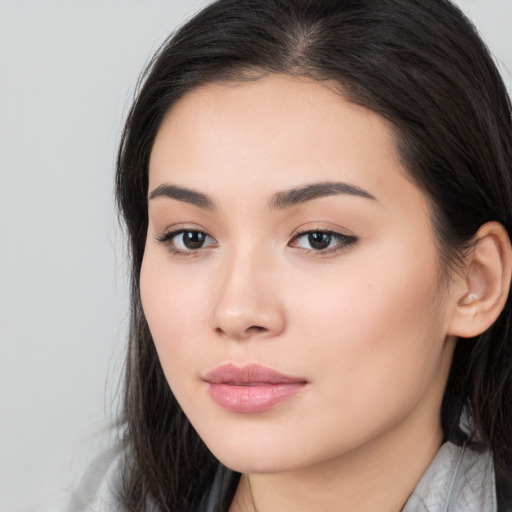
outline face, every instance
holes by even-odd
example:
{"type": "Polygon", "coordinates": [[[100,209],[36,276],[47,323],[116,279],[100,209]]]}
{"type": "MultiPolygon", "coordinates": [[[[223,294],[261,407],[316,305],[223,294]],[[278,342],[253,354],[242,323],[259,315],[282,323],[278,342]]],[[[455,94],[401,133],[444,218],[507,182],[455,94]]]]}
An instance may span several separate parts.
{"type": "Polygon", "coordinates": [[[274,472],[306,467],[387,443],[401,436],[419,437],[439,430],[439,409],[453,350],[447,335],[453,299],[443,280],[426,198],[409,178],[399,161],[391,128],[379,115],[349,102],[322,83],[275,76],[245,83],[212,84],[190,92],[174,106],[159,131],[151,154],[149,181],[149,225],[140,282],[143,307],[168,384],[191,422],[212,452],[229,467],[242,472],[274,472]]]}

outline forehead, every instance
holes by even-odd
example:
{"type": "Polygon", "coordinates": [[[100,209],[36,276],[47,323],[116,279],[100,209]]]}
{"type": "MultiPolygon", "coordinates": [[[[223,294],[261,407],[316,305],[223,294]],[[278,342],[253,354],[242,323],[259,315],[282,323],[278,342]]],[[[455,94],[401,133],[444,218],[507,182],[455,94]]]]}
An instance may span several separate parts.
{"type": "Polygon", "coordinates": [[[303,135],[317,139],[323,138],[328,130],[345,127],[356,136],[358,130],[364,130],[366,139],[370,142],[370,137],[375,136],[384,141],[394,150],[395,146],[391,125],[383,118],[372,111],[349,101],[339,90],[339,86],[329,81],[320,82],[306,78],[297,78],[284,75],[272,75],[262,78],[240,82],[211,83],[191,90],[178,100],[166,115],[160,131],[179,127],[180,132],[194,123],[194,129],[211,127],[214,121],[218,130],[222,126],[227,131],[234,126],[241,134],[248,133],[258,135],[266,140],[272,140],[281,133],[289,135],[292,127],[297,135],[303,135]]]}
{"type": "Polygon", "coordinates": [[[414,188],[416,196],[420,192],[410,181],[398,155],[394,132],[389,122],[374,112],[349,101],[330,83],[284,76],[270,76],[256,80],[243,82],[209,84],[193,90],[182,97],[167,115],[157,135],[150,160],[150,190],[168,181],[213,193],[222,192],[222,187],[235,189],[239,183],[245,186],[240,192],[254,196],[260,191],[268,196],[278,190],[299,186],[312,181],[343,181],[368,190],[375,196],[381,195],[395,199],[402,190],[414,188]]]}

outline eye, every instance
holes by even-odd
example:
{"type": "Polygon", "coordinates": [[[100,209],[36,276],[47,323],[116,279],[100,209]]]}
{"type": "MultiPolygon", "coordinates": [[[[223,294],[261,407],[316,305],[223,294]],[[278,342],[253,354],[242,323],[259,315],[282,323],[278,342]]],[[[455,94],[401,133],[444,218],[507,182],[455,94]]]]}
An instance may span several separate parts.
{"type": "Polygon", "coordinates": [[[180,255],[189,255],[199,251],[199,250],[211,247],[216,246],[215,240],[205,232],[199,230],[185,229],[181,229],[168,232],[156,239],[163,244],[173,253],[180,255]]]}
{"type": "Polygon", "coordinates": [[[316,230],[314,231],[308,231],[296,235],[290,243],[290,246],[303,249],[309,252],[326,253],[330,253],[335,252],[353,244],[357,241],[356,237],[343,234],[331,231],[316,230]]]}

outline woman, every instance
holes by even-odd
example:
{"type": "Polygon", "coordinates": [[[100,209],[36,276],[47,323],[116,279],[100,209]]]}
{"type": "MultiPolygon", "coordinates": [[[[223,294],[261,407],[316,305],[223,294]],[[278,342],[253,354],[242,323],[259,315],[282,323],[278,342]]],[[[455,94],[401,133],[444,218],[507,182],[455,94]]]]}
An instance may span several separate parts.
{"type": "Polygon", "coordinates": [[[510,327],[512,126],[510,102],[501,79],[481,40],[459,10],[446,0],[219,0],[200,12],[165,43],[150,65],[126,124],[118,159],[117,198],[128,229],[132,259],[132,318],[126,380],[123,453],[111,467],[92,511],[115,498],[119,510],[197,511],[414,510],[496,511],[511,507],[511,362],[510,327]]]}

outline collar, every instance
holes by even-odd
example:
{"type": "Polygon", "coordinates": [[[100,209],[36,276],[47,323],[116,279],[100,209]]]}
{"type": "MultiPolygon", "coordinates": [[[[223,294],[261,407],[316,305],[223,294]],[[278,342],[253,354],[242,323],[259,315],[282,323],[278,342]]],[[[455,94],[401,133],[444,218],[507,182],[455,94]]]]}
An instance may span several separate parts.
{"type": "Polygon", "coordinates": [[[497,504],[493,461],[491,452],[472,448],[467,440],[461,447],[449,442],[443,444],[401,512],[497,512],[497,504]]]}

